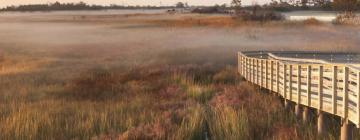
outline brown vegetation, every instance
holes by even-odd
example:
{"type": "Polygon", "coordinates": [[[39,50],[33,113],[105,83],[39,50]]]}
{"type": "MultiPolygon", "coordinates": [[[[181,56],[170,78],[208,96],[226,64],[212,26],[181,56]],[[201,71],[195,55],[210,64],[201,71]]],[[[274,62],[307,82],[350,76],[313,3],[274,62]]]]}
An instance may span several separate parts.
{"type": "MultiPolygon", "coordinates": [[[[236,64],[236,52],[245,49],[297,49],[312,50],[312,45],[300,49],[296,43],[317,36],[317,40],[326,39],[326,44],[321,45],[323,50],[328,50],[339,38],[351,43],[357,41],[342,35],[347,32],[325,27],[313,29],[285,27],[269,28],[255,24],[246,28],[222,28],[224,23],[237,25],[244,23],[230,17],[194,15],[174,18],[154,16],[150,18],[141,16],[127,17],[118,17],[111,22],[111,17],[89,15],[81,25],[65,20],[68,24],[54,22],[53,18],[39,16],[40,21],[28,23],[30,19],[0,21],[1,27],[5,34],[0,46],[7,58],[0,63],[2,67],[0,72],[0,139],[144,139],[285,139],[290,137],[294,139],[312,139],[315,135],[314,126],[303,125],[295,120],[292,114],[284,110],[279,99],[275,96],[259,90],[243,81],[237,73],[236,64]],[[144,28],[144,24],[155,24],[162,25],[179,26],[184,28],[166,28],[159,26],[144,28]],[[280,38],[287,46],[275,48],[278,44],[280,38]],[[108,21],[99,25],[98,21],[100,17],[108,21]],[[201,24],[193,27],[199,19],[201,24]],[[247,35],[256,30],[256,35],[247,35]],[[90,21],[95,17],[95,23],[90,21]],[[44,25],[44,20],[50,20],[44,25]],[[219,28],[205,28],[214,26],[219,28]],[[293,46],[288,46],[290,41],[293,46]],[[118,22],[123,20],[129,22],[118,22]],[[37,35],[32,34],[36,31],[37,35]]],[[[338,47],[337,51],[345,48],[338,47]]],[[[336,138],[335,134],[329,138],[336,138]]]]}
{"type": "Polygon", "coordinates": [[[307,19],[303,21],[305,25],[321,25],[322,23],[322,22],[314,18],[311,18],[307,19]]]}
{"type": "Polygon", "coordinates": [[[242,23],[238,21],[237,20],[230,17],[225,17],[221,16],[217,17],[215,16],[213,17],[186,17],[181,19],[171,20],[160,20],[152,21],[152,23],[158,24],[166,26],[175,27],[192,27],[201,26],[220,27],[233,27],[242,23]]]}
{"type": "Polygon", "coordinates": [[[341,15],[339,15],[337,16],[335,21],[334,22],[335,24],[344,25],[360,25],[360,17],[352,13],[345,13],[341,15]]]}

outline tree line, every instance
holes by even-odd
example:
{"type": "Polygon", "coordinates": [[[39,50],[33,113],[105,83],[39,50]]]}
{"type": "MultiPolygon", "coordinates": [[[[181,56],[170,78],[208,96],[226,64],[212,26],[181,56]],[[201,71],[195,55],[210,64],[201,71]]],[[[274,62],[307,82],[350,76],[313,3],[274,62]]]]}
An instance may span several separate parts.
{"type": "MultiPolygon", "coordinates": [[[[304,10],[318,10],[347,11],[351,11],[360,10],[360,0],[273,0],[269,3],[261,6],[255,5],[257,7],[279,11],[304,10]]],[[[153,9],[176,8],[182,8],[191,7],[187,3],[179,2],[172,6],[129,6],[117,5],[113,4],[108,6],[96,5],[90,5],[83,2],[73,3],[66,3],[54,2],[56,3],[42,4],[21,5],[17,6],[10,6],[0,9],[0,11],[41,11],[64,10],[93,10],[116,9],[153,9]]],[[[227,4],[221,5],[211,6],[214,7],[220,7],[223,9],[233,9],[250,8],[255,6],[251,6],[243,7],[241,5],[241,0],[231,0],[231,6],[227,7],[227,4]]]]}
{"type": "MultiPolygon", "coordinates": [[[[263,7],[267,8],[271,8],[275,10],[281,11],[302,10],[319,10],[340,11],[356,11],[360,10],[360,1],[356,0],[273,0],[268,4],[263,5],[263,7]]],[[[239,0],[232,0],[235,1],[241,1],[239,0]]]]}
{"type": "Polygon", "coordinates": [[[43,11],[62,10],[95,10],[114,9],[156,9],[169,8],[173,8],[173,6],[164,6],[160,7],[154,6],[127,6],[112,4],[108,6],[96,5],[90,5],[83,2],[73,3],[66,3],[54,2],[56,3],[42,4],[32,4],[28,5],[10,6],[6,7],[2,9],[0,9],[0,11],[43,11]]]}

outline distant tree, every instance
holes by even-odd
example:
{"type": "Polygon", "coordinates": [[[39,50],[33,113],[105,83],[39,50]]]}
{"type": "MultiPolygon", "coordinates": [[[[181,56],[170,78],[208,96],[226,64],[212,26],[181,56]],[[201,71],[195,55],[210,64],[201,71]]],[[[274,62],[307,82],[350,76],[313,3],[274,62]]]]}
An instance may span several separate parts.
{"type": "Polygon", "coordinates": [[[232,0],[231,5],[234,7],[241,7],[242,3],[241,5],[241,0],[232,0]]]}
{"type": "Polygon", "coordinates": [[[176,7],[177,8],[185,8],[185,4],[183,2],[179,2],[175,5],[176,7]]]}
{"type": "Polygon", "coordinates": [[[351,12],[355,10],[356,10],[357,6],[360,3],[356,0],[334,0],[332,5],[333,5],[334,8],[338,10],[347,12],[351,12]]]}
{"type": "Polygon", "coordinates": [[[238,14],[241,12],[241,8],[242,4],[241,5],[241,0],[232,0],[231,4],[234,9],[235,9],[235,13],[238,14]]]}
{"type": "Polygon", "coordinates": [[[301,6],[302,8],[306,8],[308,6],[308,2],[310,1],[306,0],[301,0],[301,6]]]}
{"type": "Polygon", "coordinates": [[[184,3],[184,7],[190,7],[188,3],[186,3],[188,2],[184,3]]]}

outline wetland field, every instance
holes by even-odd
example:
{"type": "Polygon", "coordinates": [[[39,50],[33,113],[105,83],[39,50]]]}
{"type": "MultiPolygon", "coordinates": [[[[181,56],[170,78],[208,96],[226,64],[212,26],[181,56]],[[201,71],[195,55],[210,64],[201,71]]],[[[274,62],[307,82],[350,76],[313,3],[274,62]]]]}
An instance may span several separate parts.
{"type": "MultiPolygon", "coordinates": [[[[360,28],[356,26],[334,25],[329,23],[297,21],[252,22],[239,20],[226,15],[172,14],[167,14],[162,11],[125,11],[67,12],[0,13],[0,139],[102,139],[119,139],[123,140],[148,139],[267,139],[313,139],[316,134],[316,126],[297,122],[293,114],[285,110],[279,98],[258,89],[244,81],[237,72],[237,52],[258,50],[299,51],[360,52],[360,28]]],[[[335,127],[327,137],[331,139],[338,138],[339,128],[335,127]]]]}

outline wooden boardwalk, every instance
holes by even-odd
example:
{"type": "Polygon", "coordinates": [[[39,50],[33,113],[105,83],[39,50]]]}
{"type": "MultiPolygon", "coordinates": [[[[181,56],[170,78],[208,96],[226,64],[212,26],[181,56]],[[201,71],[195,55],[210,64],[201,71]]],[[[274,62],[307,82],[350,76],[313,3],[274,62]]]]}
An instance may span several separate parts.
{"type": "Polygon", "coordinates": [[[359,128],[360,124],[360,69],[355,65],[336,63],[328,63],[328,61],[307,59],[294,59],[278,57],[270,53],[246,53],[238,52],[238,69],[240,74],[248,81],[259,86],[282,96],[286,101],[290,101],[298,105],[311,108],[341,117],[345,122],[350,122],[359,128]]]}

